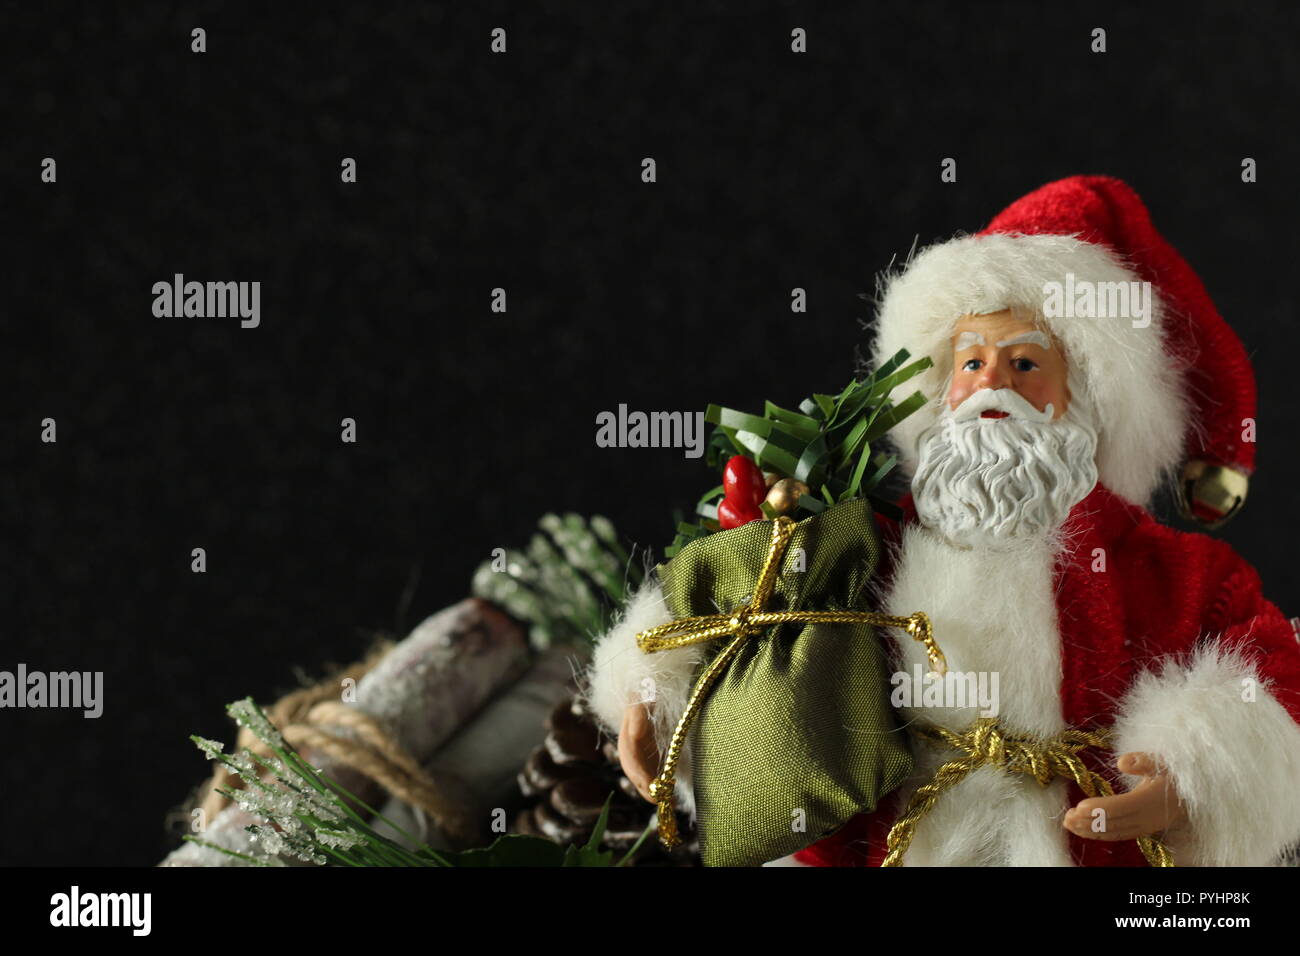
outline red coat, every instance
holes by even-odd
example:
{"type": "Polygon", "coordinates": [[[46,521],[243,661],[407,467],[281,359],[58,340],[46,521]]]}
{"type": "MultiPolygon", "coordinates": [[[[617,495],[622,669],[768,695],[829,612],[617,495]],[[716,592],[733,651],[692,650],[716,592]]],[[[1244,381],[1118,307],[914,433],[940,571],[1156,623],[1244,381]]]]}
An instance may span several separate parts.
{"type": "MultiPolygon", "coordinates": [[[[1264,598],[1258,574],[1222,540],[1168,528],[1099,485],[1071,513],[1065,529],[1069,543],[1054,566],[1063,677],[1060,692],[1065,720],[1075,728],[1110,727],[1118,705],[1139,673],[1166,658],[1191,653],[1201,640],[1218,640],[1252,656],[1272,695],[1296,723],[1300,721],[1300,646],[1295,628],[1279,609],[1264,598]],[[1103,549],[1107,573],[1093,573],[1094,549],[1103,549]]],[[[884,855],[885,837],[899,810],[897,795],[888,799],[874,812],[857,816],[835,834],[797,853],[798,861],[813,865],[879,865],[884,855]]],[[[1072,859],[1079,865],[1146,865],[1135,841],[1106,842],[1069,835],[1072,859]]],[[[1085,760],[1121,791],[1115,772],[1094,751],[1085,751],[1085,760]]],[[[900,531],[896,523],[881,521],[885,538],[897,541],[900,531]]],[[[1071,782],[1071,806],[1085,797],[1071,782]]],[[[909,499],[903,522],[916,520],[909,499]]]]}

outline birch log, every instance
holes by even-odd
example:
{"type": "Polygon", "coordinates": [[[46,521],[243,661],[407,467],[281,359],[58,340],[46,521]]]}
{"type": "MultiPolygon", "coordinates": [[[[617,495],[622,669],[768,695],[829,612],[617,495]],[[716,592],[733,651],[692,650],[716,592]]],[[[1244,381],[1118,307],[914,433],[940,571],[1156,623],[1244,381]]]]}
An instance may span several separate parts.
{"type": "MultiPolygon", "coordinates": [[[[516,681],[528,669],[530,653],[525,633],[514,621],[488,602],[471,597],[428,618],[374,666],[358,683],[352,705],[383,722],[397,740],[413,758],[423,764],[496,693],[516,681]]],[[[261,821],[230,805],[205,827],[202,839],[237,852],[249,852],[247,825],[261,821]]],[[[162,866],[231,866],[241,862],[217,850],[186,842],[162,861],[162,866]]],[[[304,754],[313,764],[348,787],[359,784],[355,775],[326,756],[304,754]]]]}
{"type": "MultiPolygon", "coordinates": [[[[561,699],[574,692],[574,652],[564,648],[553,648],[543,653],[525,676],[497,696],[448,741],[423,767],[430,775],[460,797],[479,829],[485,846],[507,830],[507,811],[521,799],[517,778],[531,751],[546,737],[545,720],[561,699]]],[[[395,797],[379,808],[382,815],[416,838],[440,850],[448,846],[445,837],[426,820],[425,814],[395,797]]],[[[398,833],[381,823],[375,829],[400,843],[410,844],[398,833]]]]}

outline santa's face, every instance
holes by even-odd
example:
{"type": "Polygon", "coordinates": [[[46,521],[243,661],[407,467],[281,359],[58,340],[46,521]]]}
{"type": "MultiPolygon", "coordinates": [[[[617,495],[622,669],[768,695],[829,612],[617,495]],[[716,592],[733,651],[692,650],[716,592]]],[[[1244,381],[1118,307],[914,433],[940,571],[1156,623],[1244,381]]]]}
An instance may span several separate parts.
{"type": "Polygon", "coordinates": [[[947,399],[950,408],[955,409],[973,394],[982,389],[1010,388],[1041,412],[1052,405],[1054,420],[1066,413],[1070,399],[1064,355],[1058,345],[1031,321],[1008,310],[990,314],[961,316],[955,327],[952,338],[953,354],[953,376],[947,399]]]}
{"type": "Polygon", "coordinates": [[[940,419],[919,437],[917,469],[911,484],[919,520],[962,547],[1002,547],[1049,537],[1097,482],[1096,433],[1084,396],[1070,396],[1066,359],[1058,345],[1030,322],[1018,321],[1009,311],[991,315],[962,317],[953,334],[953,380],[940,419]]]}

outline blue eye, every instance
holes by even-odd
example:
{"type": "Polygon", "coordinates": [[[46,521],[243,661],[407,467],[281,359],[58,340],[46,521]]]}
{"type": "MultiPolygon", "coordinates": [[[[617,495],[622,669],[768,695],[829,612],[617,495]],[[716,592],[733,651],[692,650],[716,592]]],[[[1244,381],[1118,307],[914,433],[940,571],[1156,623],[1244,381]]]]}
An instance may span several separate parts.
{"type": "Polygon", "coordinates": [[[966,361],[963,366],[963,371],[976,371],[983,366],[982,360],[973,358],[966,361]]]}
{"type": "Polygon", "coordinates": [[[1022,357],[1013,360],[1013,368],[1019,372],[1029,372],[1039,367],[1033,360],[1022,357]]]}

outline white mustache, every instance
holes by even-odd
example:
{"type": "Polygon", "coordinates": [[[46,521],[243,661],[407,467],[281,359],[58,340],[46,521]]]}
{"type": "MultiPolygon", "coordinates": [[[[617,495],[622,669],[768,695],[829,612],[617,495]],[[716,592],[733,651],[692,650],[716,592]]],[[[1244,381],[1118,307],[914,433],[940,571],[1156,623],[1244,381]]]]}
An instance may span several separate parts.
{"type": "Polygon", "coordinates": [[[951,421],[961,422],[977,418],[984,412],[990,410],[1006,412],[1011,419],[1034,423],[1050,423],[1056,413],[1053,406],[1050,402],[1041,413],[1027,400],[1011,388],[994,389],[984,388],[973,393],[955,409],[951,411],[951,421]]]}

